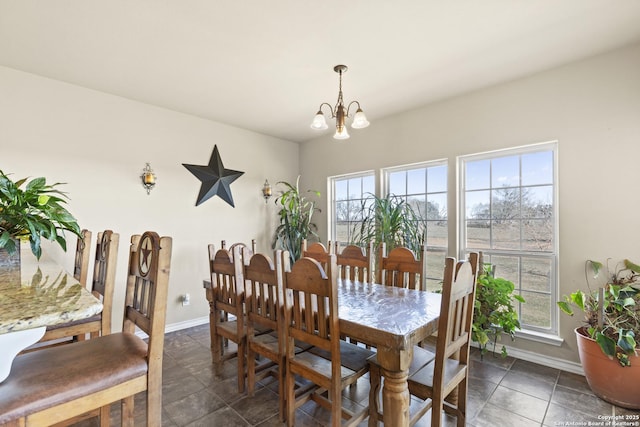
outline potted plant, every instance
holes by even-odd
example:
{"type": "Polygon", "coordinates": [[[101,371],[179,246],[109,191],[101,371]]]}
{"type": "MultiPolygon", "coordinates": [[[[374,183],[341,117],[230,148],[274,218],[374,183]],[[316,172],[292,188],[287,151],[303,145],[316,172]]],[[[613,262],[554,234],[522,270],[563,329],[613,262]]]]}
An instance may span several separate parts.
{"type": "MultiPolygon", "coordinates": [[[[277,183],[283,185],[287,188],[274,201],[276,205],[280,205],[280,209],[279,214],[280,224],[275,231],[272,243],[272,248],[279,247],[289,252],[292,263],[300,258],[302,241],[310,236],[318,238],[316,224],[311,222],[312,217],[316,210],[315,201],[308,200],[299,192],[299,183],[300,175],[296,180],[295,186],[287,182],[282,181],[277,183]]],[[[313,193],[319,198],[321,192],[309,190],[307,191],[313,193]]]]}
{"type": "Polygon", "coordinates": [[[389,251],[398,246],[404,246],[412,250],[414,254],[420,254],[420,247],[424,242],[424,221],[404,199],[392,194],[382,198],[373,194],[363,202],[362,211],[363,220],[355,225],[352,235],[351,244],[367,247],[372,241],[375,249],[383,242],[389,251]]]}
{"type": "Polygon", "coordinates": [[[640,266],[626,259],[616,265],[614,270],[609,268],[610,260],[605,263],[589,260],[585,264],[585,273],[587,280],[588,292],[577,290],[557,303],[561,310],[572,316],[576,308],[584,313],[585,325],[575,329],[579,355],[587,381],[594,393],[603,399],[616,405],[634,409],[640,409],[640,359],[637,354],[638,346],[635,339],[640,333],[640,266]],[[604,271],[604,284],[592,290],[590,281],[597,280],[604,271]]]}
{"type": "Polygon", "coordinates": [[[46,179],[42,177],[34,178],[27,182],[26,178],[13,182],[6,173],[0,170],[0,252],[4,251],[9,256],[19,253],[19,240],[28,239],[33,254],[39,259],[42,253],[41,244],[42,238],[57,242],[66,252],[66,243],[65,232],[67,231],[79,236],[81,231],[76,219],[64,206],[68,199],[67,195],[57,189],[62,183],[47,184],[46,179]]]}
{"type": "MultiPolygon", "coordinates": [[[[487,351],[487,346],[490,340],[493,344],[493,352],[495,353],[497,341],[501,339],[502,333],[507,334],[513,341],[515,338],[515,331],[520,328],[517,312],[513,303],[514,299],[522,303],[526,302],[523,297],[513,293],[515,288],[514,283],[506,279],[495,276],[495,265],[481,263],[482,269],[479,273],[477,279],[472,328],[472,341],[477,342],[483,356],[487,351]]],[[[501,356],[506,357],[508,353],[504,344],[501,349],[501,356]]]]}

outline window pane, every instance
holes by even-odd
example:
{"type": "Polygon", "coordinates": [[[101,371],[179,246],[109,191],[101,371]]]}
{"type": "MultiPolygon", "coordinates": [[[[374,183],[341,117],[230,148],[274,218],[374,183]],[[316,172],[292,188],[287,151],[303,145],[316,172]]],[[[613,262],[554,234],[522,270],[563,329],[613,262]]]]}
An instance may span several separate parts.
{"type": "Polygon", "coordinates": [[[426,203],[425,196],[423,193],[422,195],[412,196],[407,197],[407,202],[411,207],[416,214],[423,218],[425,217],[426,207],[426,203]]]}
{"type": "Polygon", "coordinates": [[[465,202],[466,210],[466,217],[469,219],[489,219],[491,214],[490,209],[490,191],[471,191],[466,193],[466,198],[465,202]]]}
{"type": "Polygon", "coordinates": [[[341,221],[345,221],[349,219],[349,206],[348,202],[344,201],[339,201],[341,202],[336,202],[336,206],[335,217],[336,221],[340,222],[341,221]]]}
{"type": "Polygon", "coordinates": [[[353,178],[348,180],[349,193],[349,199],[362,198],[361,181],[362,181],[360,177],[356,178],[353,178]]]}
{"type": "Polygon", "coordinates": [[[371,176],[366,176],[362,178],[362,186],[363,196],[366,197],[375,194],[375,180],[373,175],[369,175],[371,176]]]}
{"type": "Polygon", "coordinates": [[[419,169],[415,169],[407,171],[407,181],[408,183],[407,194],[424,194],[426,191],[426,172],[424,168],[419,169]]]}
{"type": "Polygon", "coordinates": [[[448,240],[448,230],[447,221],[427,221],[427,239],[425,243],[429,246],[435,246],[446,247],[448,240]]]}
{"type": "Polygon", "coordinates": [[[499,188],[492,191],[491,218],[507,219],[515,219],[520,218],[520,187],[512,188],[506,188],[499,188]]]}
{"type": "Polygon", "coordinates": [[[526,187],[522,189],[521,198],[522,202],[522,213],[523,217],[534,218],[551,218],[553,211],[553,186],[541,186],[539,187],[526,187]]]}
{"type": "Polygon", "coordinates": [[[348,197],[347,186],[347,182],[346,180],[343,180],[339,181],[334,181],[335,185],[335,196],[336,200],[346,200],[348,197]]]}
{"type": "Polygon", "coordinates": [[[468,190],[485,189],[490,187],[490,160],[482,160],[478,161],[466,162],[465,169],[466,189],[468,190]]]}
{"type": "Polygon", "coordinates": [[[553,223],[551,219],[544,219],[542,220],[524,220],[522,224],[523,237],[522,246],[524,250],[541,251],[552,251],[554,246],[553,235],[553,223]]]}
{"type": "Polygon", "coordinates": [[[492,249],[520,249],[520,221],[508,220],[497,220],[492,222],[492,235],[493,239],[492,244],[492,249]]]}
{"type": "Polygon", "coordinates": [[[522,155],[522,185],[553,184],[553,151],[545,151],[541,152],[522,155]]]}
{"type": "Polygon", "coordinates": [[[527,284],[526,288],[529,290],[543,292],[546,294],[550,294],[551,290],[551,284],[550,279],[552,272],[551,267],[552,263],[550,259],[542,258],[522,258],[522,282],[527,284]]]}
{"type": "Polygon", "coordinates": [[[521,305],[521,324],[524,326],[533,326],[541,328],[550,328],[551,306],[550,296],[546,295],[523,291],[521,294],[526,302],[521,305]]]}
{"type": "Polygon", "coordinates": [[[402,195],[406,194],[406,174],[405,170],[400,172],[393,172],[389,174],[389,186],[388,193],[398,195],[402,195]]]}
{"type": "Polygon", "coordinates": [[[520,186],[519,156],[511,156],[509,157],[502,157],[491,160],[492,187],[516,186],[520,186]]]}
{"type": "Polygon", "coordinates": [[[466,247],[472,249],[487,249],[491,247],[490,225],[490,221],[486,220],[468,220],[466,226],[466,247]]]}
{"type": "Polygon", "coordinates": [[[447,168],[446,164],[441,166],[428,167],[427,172],[427,190],[429,193],[438,192],[447,192],[447,168]]]}
{"type": "Polygon", "coordinates": [[[441,219],[447,219],[447,195],[441,193],[439,194],[431,194],[427,196],[426,219],[432,220],[441,219]]]}

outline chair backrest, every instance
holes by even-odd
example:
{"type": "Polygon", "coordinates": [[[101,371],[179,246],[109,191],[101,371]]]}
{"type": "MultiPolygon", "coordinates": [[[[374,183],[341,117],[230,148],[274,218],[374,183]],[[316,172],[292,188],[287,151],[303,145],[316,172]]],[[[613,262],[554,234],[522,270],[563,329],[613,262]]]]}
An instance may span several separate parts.
{"type": "Polygon", "coordinates": [[[333,253],[333,249],[330,242],[328,242],[328,250],[323,244],[319,242],[315,242],[308,244],[307,240],[303,239],[301,243],[301,247],[300,258],[307,257],[312,258],[316,260],[326,269],[329,254],[333,253]]]}
{"type": "Polygon", "coordinates": [[[91,246],[91,240],[92,234],[89,230],[83,229],[81,232],[81,237],[78,237],[77,242],[74,260],[74,267],[73,274],[74,278],[80,282],[82,286],[87,287],[87,282],[90,250],[91,246]]]}
{"type": "Polygon", "coordinates": [[[473,316],[476,281],[478,270],[478,253],[472,252],[469,256],[469,260],[456,262],[455,258],[449,257],[445,258],[445,264],[442,296],[436,350],[434,384],[436,384],[436,376],[441,375],[444,370],[438,368],[443,366],[445,360],[455,354],[454,358],[459,360],[463,363],[467,363],[469,355],[469,346],[471,338],[471,329],[473,316]]]}
{"type": "Polygon", "coordinates": [[[363,282],[374,282],[373,267],[373,242],[369,243],[368,248],[364,248],[354,245],[349,245],[341,250],[339,242],[335,242],[335,252],[339,278],[343,280],[349,280],[363,282]]]}
{"type": "MultiPolygon", "coordinates": [[[[246,243],[241,242],[237,242],[232,244],[228,249],[229,253],[233,256],[236,247],[240,249],[240,252],[242,255],[244,248],[250,249],[249,257],[250,256],[256,253],[256,249],[257,245],[255,239],[251,239],[251,247],[249,248],[246,243]]],[[[221,249],[227,249],[227,247],[226,240],[222,240],[221,243],[221,249]]]]}
{"type": "Polygon", "coordinates": [[[242,271],[245,283],[248,288],[247,292],[248,296],[245,300],[245,309],[247,317],[247,336],[253,336],[255,325],[265,330],[269,329],[278,332],[280,353],[284,355],[284,330],[282,330],[284,323],[282,318],[284,295],[282,277],[282,250],[274,251],[274,260],[263,254],[256,254],[250,256],[247,247],[242,258],[244,262],[242,266],[242,271]]]}
{"type": "Polygon", "coordinates": [[[411,250],[405,247],[397,247],[393,249],[386,255],[386,245],[382,242],[379,247],[377,263],[377,269],[376,282],[385,285],[426,291],[426,268],[425,257],[426,249],[424,245],[421,246],[417,257],[411,250]]]}
{"type": "Polygon", "coordinates": [[[240,247],[238,246],[234,249],[239,262],[234,264],[234,257],[232,253],[225,249],[220,249],[216,251],[213,244],[208,244],[209,256],[209,262],[214,309],[223,311],[237,317],[238,330],[243,330],[244,326],[243,306],[244,292],[244,280],[237,280],[237,278],[242,278],[242,268],[240,247]]]}
{"type": "Polygon", "coordinates": [[[119,234],[115,233],[111,230],[106,230],[98,234],[91,291],[95,297],[101,300],[103,304],[101,334],[106,335],[111,333],[111,316],[113,305],[113,296],[115,284],[116,267],[119,241],[119,234]]]}
{"type": "Polygon", "coordinates": [[[326,273],[318,261],[312,258],[306,257],[299,259],[289,270],[286,263],[290,255],[285,251],[283,255],[283,263],[285,270],[283,276],[285,295],[285,326],[287,333],[287,357],[294,357],[294,340],[309,344],[323,350],[330,352],[332,360],[332,378],[341,378],[339,320],[338,315],[337,272],[336,257],[333,253],[328,256],[326,273]]]}
{"type": "Polygon", "coordinates": [[[172,237],[159,237],[157,233],[148,231],[140,235],[132,236],[131,241],[123,326],[123,332],[136,333],[136,326],[148,335],[148,351],[147,358],[149,366],[148,388],[155,387],[161,382],[165,321],[172,248],[172,237]]]}

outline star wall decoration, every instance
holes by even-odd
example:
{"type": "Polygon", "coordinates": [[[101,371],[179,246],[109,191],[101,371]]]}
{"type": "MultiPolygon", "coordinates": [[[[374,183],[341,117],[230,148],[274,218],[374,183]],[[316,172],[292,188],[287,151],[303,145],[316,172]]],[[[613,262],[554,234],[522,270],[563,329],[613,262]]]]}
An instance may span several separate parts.
{"type": "Polygon", "coordinates": [[[202,182],[197,201],[195,206],[198,206],[213,196],[217,195],[233,207],[235,207],[230,187],[230,184],[240,177],[244,172],[224,168],[222,160],[220,157],[217,145],[215,145],[212,155],[207,166],[184,164],[182,165],[186,168],[202,182]]]}

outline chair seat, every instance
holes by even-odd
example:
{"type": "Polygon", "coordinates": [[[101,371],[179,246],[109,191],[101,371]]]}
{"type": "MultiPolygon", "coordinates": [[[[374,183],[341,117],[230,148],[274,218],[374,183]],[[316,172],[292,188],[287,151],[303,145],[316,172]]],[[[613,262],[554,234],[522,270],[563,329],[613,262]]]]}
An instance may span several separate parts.
{"type": "MultiPolygon", "coordinates": [[[[431,362],[435,359],[435,353],[424,348],[418,346],[414,346],[413,352],[413,356],[408,372],[409,377],[410,377],[419,370],[426,365],[431,362]]],[[[377,354],[369,358],[369,363],[380,369],[380,365],[377,359],[377,354]]]]}
{"type": "MultiPolygon", "coordinates": [[[[341,340],[340,343],[340,349],[341,365],[346,368],[352,371],[358,372],[367,367],[367,360],[375,354],[373,351],[355,345],[341,340]]],[[[307,352],[313,355],[329,360],[331,360],[331,354],[329,351],[323,350],[317,347],[312,347],[307,352]]],[[[329,377],[330,375],[330,368],[331,364],[329,362],[329,377]]]]}
{"type": "Polygon", "coordinates": [[[11,374],[0,386],[0,424],[4,423],[35,412],[62,404],[91,394],[138,377],[146,375],[148,368],[146,359],[147,343],[132,333],[117,333],[93,339],[63,346],[48,348],[18,356],[13,363],[11,374]]]}
{"type": "MultiPolygon", "coordinates": [[[[414,373],[409,375],[408,381],[411,394],[417,395],[422,399],[428,398],[432,395],[435,364],[435,359],[414,373]]],[[[448,384],[452,383],[458,377],[464,377],[466,374],[467,365],[453,359],[447,359],[445,362],[443,383],[448,384]]]]}

